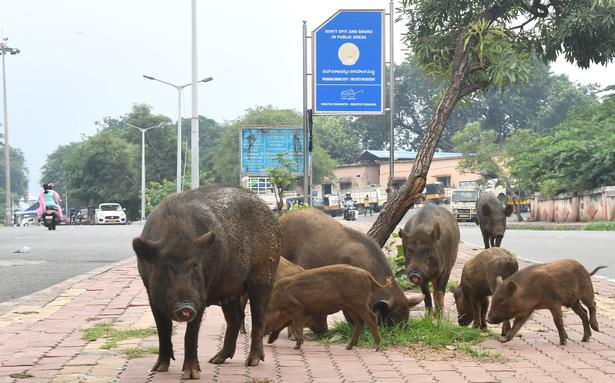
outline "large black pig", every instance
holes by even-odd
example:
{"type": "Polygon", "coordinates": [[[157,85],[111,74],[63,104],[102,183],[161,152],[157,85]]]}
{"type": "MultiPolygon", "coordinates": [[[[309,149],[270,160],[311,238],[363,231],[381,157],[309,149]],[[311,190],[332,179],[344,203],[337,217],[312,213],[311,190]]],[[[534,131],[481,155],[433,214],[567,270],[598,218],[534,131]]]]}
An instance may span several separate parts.
{"type": "MultiPolygon", "coordinates": [[[[407,298],[395,281],[392,271],[386,258],[378,244],[365,234],[346,227],[328,216],[314,209],[305,209],[285,215],[280,220],[282,236],[282,257],[306,269],[310,269],[337,264],[346,264],[361,268],[370,272],[377,282],[385,284],[389,278],[393,281],[391,286],[386,289],[380,290],[372,296],[371,307],[378,314],[385,325],[407,322],[410,308],[422,300],[423,296],[407,298]]],[[[323,317],[317,329],[309,327],[321,334],[327,330],[326,317],[323,317]]]]}
{"type": "Polygon", "coordinates": [[[170,359],[174,357],[171,339],[172,321],[188,322],[185,337],[185,356],[183,366],[183,379],[199,379],[200,368],[197,356],[198,333],[205,307],[212,304],[220,304],[227,322],[223,348],[208,361],[212,363],[222,363],[234,355],[239,328],[244,315],[239,300],[240,294],[247,293],[250,301],[252,318],[251,349],[245,364],[253,366],[264,360],[263,337],[266,310],[270,297],[281,248],[279,224],[264,202],[253,193],[241,188],[211,186],[174,194],[166,198],[150,214],[141,235],[133,240],[133,248],[138,258],[138,269],[147,290],[159,337],[159,357],[151,370],[158,371],[168,371],[170,359]]]}
{"type": "Polygon", "coordinates": [[[485,248],[494,247],[500,247],[506,227],[506,217],[511,216],[513,209],[513,205],[508,205],[504,208],[499,200],[492,193],[482,193],[476,204],[477,216],[477,223],[480,227],[481,232],[484,242],[485,248]]]}
{"type": "Polygon", "coordinates": [[[458,225],[456,219],[447,209],[434,205],[426,205],[410,218],[403,229],[400,229],[399,234],[402,239],[404,251],[406,270],[409,280],[413,283],[420,286],[425,299],[425,305],[428,311],[432,311],[432,302],[428,285],[431,280],[436,310],[441,311],[444,306],[444,296],[449,277],[456,260],[460,236],[458,225]]]}

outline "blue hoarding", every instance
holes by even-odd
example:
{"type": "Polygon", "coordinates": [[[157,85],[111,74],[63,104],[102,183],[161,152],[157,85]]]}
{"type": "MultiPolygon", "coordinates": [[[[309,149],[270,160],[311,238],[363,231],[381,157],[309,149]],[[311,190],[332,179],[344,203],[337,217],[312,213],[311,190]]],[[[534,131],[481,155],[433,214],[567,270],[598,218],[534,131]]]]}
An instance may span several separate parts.
{"type": "Polygon", "coordinates": [[[303,127],[243,127],[241,133],[241,173],[247,175],[268,175],[267,169],[278,166],[277,155],[280,153],[286,153],[286,158],[294,162],[294,175],[303,175],[303,127]]]}
{"type": "Polygon", "coordinates": [[[313,32],[313,108],[315,114],[382,114],[384,110],[384,10],[340,10],[313,32]]]}

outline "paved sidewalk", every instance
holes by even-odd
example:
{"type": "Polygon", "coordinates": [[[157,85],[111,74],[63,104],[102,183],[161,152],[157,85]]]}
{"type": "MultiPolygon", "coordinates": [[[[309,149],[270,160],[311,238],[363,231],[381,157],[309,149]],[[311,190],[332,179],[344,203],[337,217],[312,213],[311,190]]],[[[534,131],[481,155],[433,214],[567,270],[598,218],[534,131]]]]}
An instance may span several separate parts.
{"type": "MultiPolygon", "coordinates": [[[[590,342],[581,344],[582,326],[580,319],[570,310],[565,311],[564,322],[570,338],[566,347],[558,347],[558,336],[550,314],[546,311],[536,312],[520,331],[520,336],[505,345],[490,339],[482,346],[505,357],[504,362],[489,362],[468,358],[455,358],[452,350],[436,353],[412,350],[387,349],[381,352],[360,348],[347,351],[342,344],[326,346],[308,340],[301,351],[292,350],[294,343],[282,336],[274,345],[265,345],[266,360],[256,367],[247,368],[242,365],[249,349],[249,335],[240,335],[235,358],[221,365],[208,364],[207,360],[221,347],[225,326],[222,312],[216,305],[207,309],[200,335],[199,350],[203,382],[448,382],[615,382],[615,284],[600,278],[593,278],[598,306],[598,320],[602,333],[594,332],[590,342]]],[[[153,373],[148,371],[157,358],[150,354],[142,358],[129,359],[120,351],[128,347],[145,347],[157,345],[157,336],[123,341],[118,348],[108,350],[99,348],[105,341],[88,342],[82,339],[82,331],[99,323],[111,323],[119,329],[154,327],[145,292],[136,269],[135,261],[130,259],[105,270],[98,270],[37,294],[2,305],[5,314],[0,315],[0,383],[76,382],[80,383],[109,382],[179,382],[181,374],[184,325],[177,325],[174,337],[176,357],[167,373],[153,373]]],[[[461,265],[478,250],[462,243],[452,280],[459,280],[461,265]]],[[[452,297],[447,293],[448,315],[455,315],[452,297]]],[[[413,311],[412,315],[422,315],[422,309],[413,311]]]]}

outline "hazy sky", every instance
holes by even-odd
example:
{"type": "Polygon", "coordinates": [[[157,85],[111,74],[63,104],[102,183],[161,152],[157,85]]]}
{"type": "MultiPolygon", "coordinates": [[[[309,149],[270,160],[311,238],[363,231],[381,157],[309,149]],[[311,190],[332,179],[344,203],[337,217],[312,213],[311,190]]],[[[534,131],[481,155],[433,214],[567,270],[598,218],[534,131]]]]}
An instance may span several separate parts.
{"type": "MultiPolygon", "coordinates": [[[[34,195],[39,189],[40,168],[48,155],[60,145],[80,140],[83,135],[92,135],[96,130],[95,122],[106,116],[117,116],[127,113],[133,103],[149,103],[154,113],[166,114],[175,120],[177,113],[177,92],[171,87],[141,78],[144,73],[174,83],[188,83],[191,79],[190,0],[0,0],[0,24],[10,45],[23,51],[19,56],[7,56],[7,81],[9,108],[9,143],[23,151],[30,171],[30,190],[34,195]]],[[[270,104],[277,107],[300,109],[302,101],[302,68],[301,21],[307,19],[309,32],[314,29],[340,8],[365,9],[388,8],[388,1],[312,0],[304,2],[285,0],[237,1],[233,2],[199,0],[198,5],[199,78],[213,76],[215,81],[199,85],[199,113],[220,122],[238,117],[248,108],[270,104]]],[[[559,73],[567,73],[572,80],[584,83],[595,82],[607,85],[615,82],[613,66],[582,71],[559,62],[552,68],[559,73]]],[[[190,89],[184,90],[183,117],[191,116],[190,89]]],[[[396,63],[404,59],[401,43],[396,42],[396,63]]],[[[396,36],[401,33],[403,25],[396,25],[396,36]]]]}

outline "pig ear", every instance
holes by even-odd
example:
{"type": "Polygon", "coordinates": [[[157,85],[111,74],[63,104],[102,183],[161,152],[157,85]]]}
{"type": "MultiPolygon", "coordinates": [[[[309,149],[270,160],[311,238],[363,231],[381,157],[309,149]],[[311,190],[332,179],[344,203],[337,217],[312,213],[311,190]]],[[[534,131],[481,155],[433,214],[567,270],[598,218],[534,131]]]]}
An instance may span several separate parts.
{"type": "Polygon", "coordinates": [[[424,300],[425,296],[422,294],[420,295],[409,298],[408,299],[409,308],[415,306],[424,300]]]}
{"type": "Polygon", "coordinates": [[[435,241],[439,240],[441,233],[439,223],[435,223],[434,227],[431,234],[432,239],[435,241]]]}
{"type": "Polygon", "coordinates": [[[503,283],[503,279],[502,276],[497,276],[496,279],[496,287],[501,285],[503,283]]]}
{"type": "Polygon", "coordinates": [[[512,215],[514,206],[512,204],[510,205],[506,205],[505,209],[504,210],[506,216],[509,217],[512,215]]]}
{"type": "Polygon", "coordinates": [[[506,283],[506,287],[507,289],[511,294],[517,291],[518,287],[518,286],[516,282],[511,280],[506,283]]]}
{"type": "Polygon", "coordinates": [[[379,300],[373,304],[372,309],[375,312],[381,317],[386,317],[390,312],[390,308],[389,301],[387,300],[379,300]]]}
{"type": "Polygon", "coordinates": [[[207,233],[202,235],[194,240],[195,245],[199,247],[206,247],[210,246],[213,242],[215,238],[215,234],[212,230],[207,233]]]}
{"type": "Polygon", "coordinates": [[[407,234],[403,231],[404,230],[400,228],[398,233],[400,238],[404,239],[406,235],[407,234]]]}
{"type": "Polygon", "coordinates": [[[154,262],[158,255],[159,248],[162,240],[154,241],[140,237],[133,238],[132,244],[133,248],[138,258],[148,262],[154,262]]]}

